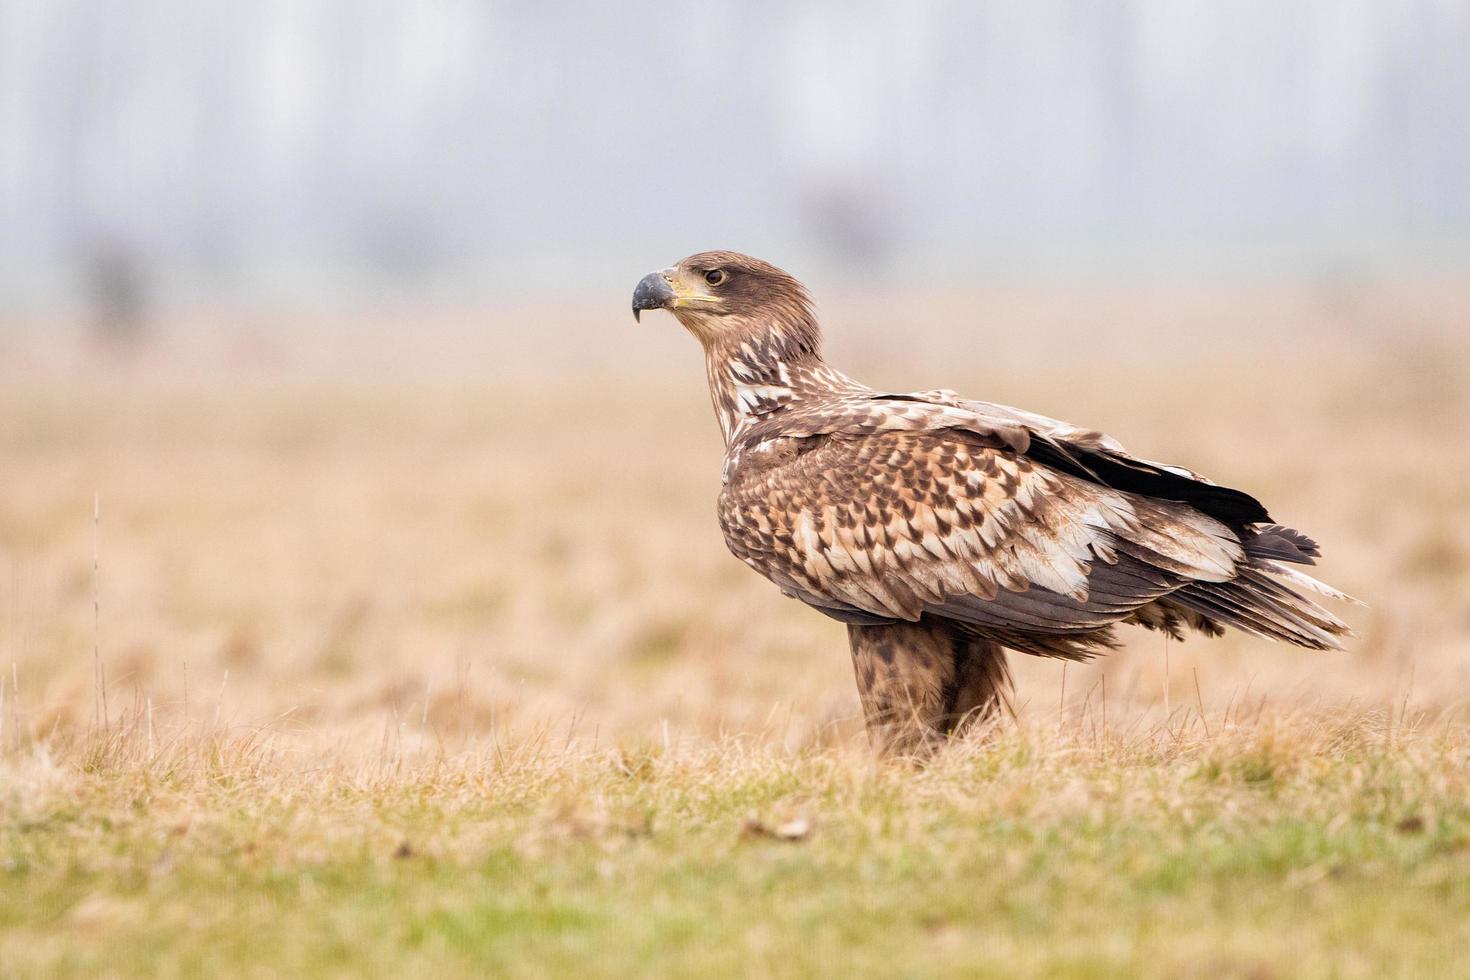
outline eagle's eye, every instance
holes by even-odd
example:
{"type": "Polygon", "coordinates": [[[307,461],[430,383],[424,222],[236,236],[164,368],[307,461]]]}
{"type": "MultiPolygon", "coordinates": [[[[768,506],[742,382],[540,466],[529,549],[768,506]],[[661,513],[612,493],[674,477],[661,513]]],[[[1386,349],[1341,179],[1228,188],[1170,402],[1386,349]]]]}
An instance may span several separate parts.
{"type": "Polygon", "coordinates": [[[717,286],[726,281],[728,275],[722,270],[717,269],[706,272],[704,276],[705,281],[710,285],[717,286]]]}

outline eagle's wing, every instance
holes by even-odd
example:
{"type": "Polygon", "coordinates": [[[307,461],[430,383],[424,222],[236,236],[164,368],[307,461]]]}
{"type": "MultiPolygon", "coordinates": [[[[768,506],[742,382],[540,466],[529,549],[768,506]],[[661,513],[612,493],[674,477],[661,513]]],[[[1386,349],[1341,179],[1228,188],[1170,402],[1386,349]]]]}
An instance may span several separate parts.
{"type": "Polygon", "coordinates": [[[1287,588],[1262,611],[1255,595],[1237,596],[1236,582],[1258,562],[1245,545],[1254,532],[1233,517],[1250,513],[1251,498],[1127,456],[1107,438],[1071,438],[1020,413],[973,410],[969,404],[876,394],[762,422],[734,444],[720,509],[727,542],[737,556],[798,598],[843,621],[858,623],[915,620],[925,613],[959,620],[1031,652],[1077,657],[1109,642],[1106,626],[1127,619],[1174,631],[1180,623],[1208,628],[1222,622],[1311,646],[1330,646],[1337,621],[1287,588]],[[1206,507],[1194,502],[1174,483],[1199,485],[1206,507]],[[1131,482],[1119,488],[1094,470],[1131,482]]]}

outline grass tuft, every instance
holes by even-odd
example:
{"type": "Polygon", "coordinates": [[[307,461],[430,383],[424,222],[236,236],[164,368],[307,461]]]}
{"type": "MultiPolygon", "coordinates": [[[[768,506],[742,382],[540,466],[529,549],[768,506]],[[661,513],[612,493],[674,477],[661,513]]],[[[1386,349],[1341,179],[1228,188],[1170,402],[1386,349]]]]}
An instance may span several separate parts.
{"type": "Polygon", "coordinates": [[[1161,727],[1095,741],[1088,726],[1020,722],[954,746],[925,768],[878,764],[858,749],[788,751],[745,739],[613,749],[575,738],[553,746],[543,732],[450,754],[428,747],[387,757],[371,752],[303,753],[262,732],[174,731],[150,741],[138,725],[10,750],[0,764],[0,924],[8,976],[246,972],[535,976],[572,971],[608,976],[825,973],[957,975],[1216,976],[1248,967],[1264,976],[1447,976],[1470,941],[1470,735],[1449,718],[1398,731],[1369,711],[1350,719],[1301,713],[1181,734],[1161,727]]]}

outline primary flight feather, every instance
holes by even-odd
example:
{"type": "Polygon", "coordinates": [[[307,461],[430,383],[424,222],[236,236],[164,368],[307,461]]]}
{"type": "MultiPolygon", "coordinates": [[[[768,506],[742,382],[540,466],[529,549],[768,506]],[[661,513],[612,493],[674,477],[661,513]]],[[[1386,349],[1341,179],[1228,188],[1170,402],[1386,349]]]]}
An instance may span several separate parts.
{"type": "Polygon", "coordinates": [[[738,558],[796,598],[847,625],[867,727],[880,749],[919,750],[1005,703],[1009,688],[1004,650],[1076,659],[1110,648],[1116,624],[1135,624],[1180,637],[1189,629],[1216,636],[1228,627],[1314,649],[1338,648],[1347,626],[1302,593],[1348,598],[1291,566],[1314,564],[1318,546],[1301,532],[1272,523],[1264,507],[1248,494],[1214,484],[1187,470],[1134,457],[1112,438],[1018,409],[967,399],[945,390],[895,394],[871,389],[825,364],[813,305],[800,281],[768,263],[731,251],[699,253],[638,282],[632,311],[667,309],[703,344],[712,402],[727,446],[718,513],[727,545],[738,558]]]}

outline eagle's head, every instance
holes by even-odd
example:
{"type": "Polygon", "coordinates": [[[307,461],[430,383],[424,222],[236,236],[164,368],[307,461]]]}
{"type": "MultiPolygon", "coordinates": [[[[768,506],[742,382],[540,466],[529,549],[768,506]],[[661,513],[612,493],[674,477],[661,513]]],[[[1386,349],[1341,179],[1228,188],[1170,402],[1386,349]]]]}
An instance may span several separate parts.
{"type": "Polygon", "coordinates": [[[794,277],[767,262],[733,251],[708,251],[689,256],[669,268],[649,274],[638,282],[631,301],[635,320],[643,310],[665,309],[669,311],[708,348],[751,341],[817,354],[819,334],[813,307],[805,287],[794,277]]]}

